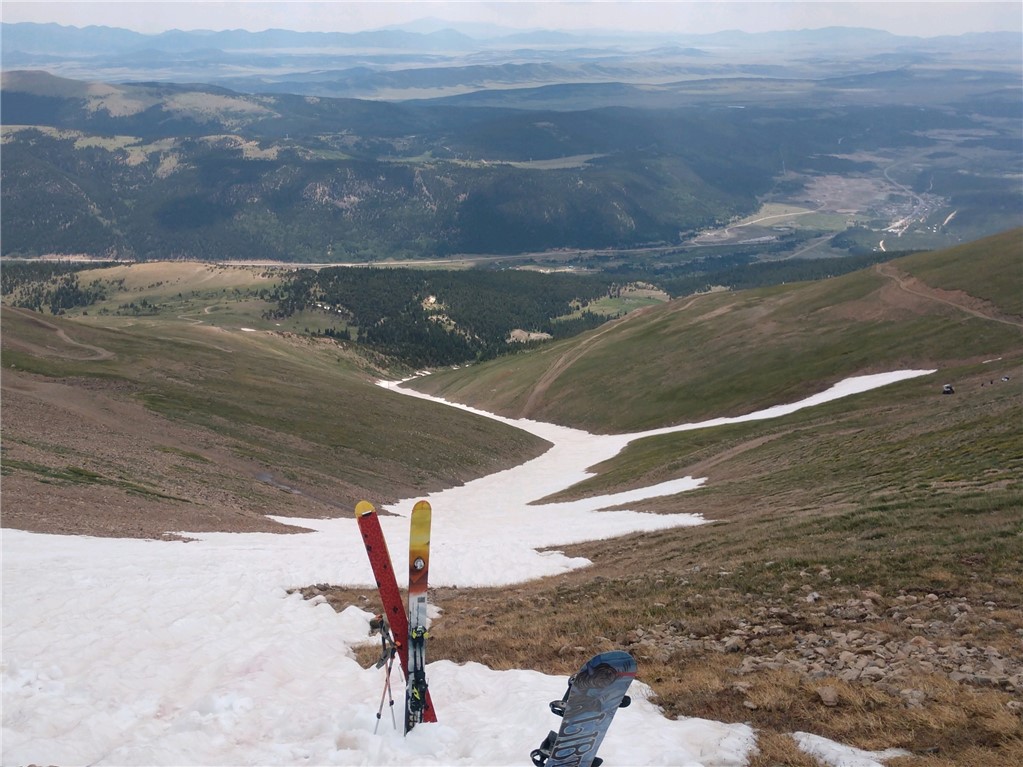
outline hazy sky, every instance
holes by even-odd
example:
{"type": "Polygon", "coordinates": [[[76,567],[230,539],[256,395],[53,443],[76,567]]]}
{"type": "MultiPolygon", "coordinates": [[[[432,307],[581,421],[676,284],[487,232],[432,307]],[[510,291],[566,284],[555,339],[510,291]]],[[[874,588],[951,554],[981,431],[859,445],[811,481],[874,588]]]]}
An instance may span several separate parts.
{"type": "Polygon", "coordinates": [[[904,2],[807,2],[768,0],[757,2],[692,2],[688,0],[564,1],[508,0],[504,2],[435,1],[431,0],[355,2],[343,0],[297,0],[208,2],[204,0],[96,2],[89,0],[2,1],[0,13],[4,22],[36,21],[78,26],[99,25],[120,27],[150,33],[173,29],[247,29],[255,31],[269,28],[353,32],[430,17],[465,22],[486,22],[521,28],[584,29],[615,29],[696,32],[742,29],[749,32],[834,26],[867,27],[920,37],[978,31],[1023,31],[1023,10],[1018,2],[934,2],[927,0],[904,2]]]}

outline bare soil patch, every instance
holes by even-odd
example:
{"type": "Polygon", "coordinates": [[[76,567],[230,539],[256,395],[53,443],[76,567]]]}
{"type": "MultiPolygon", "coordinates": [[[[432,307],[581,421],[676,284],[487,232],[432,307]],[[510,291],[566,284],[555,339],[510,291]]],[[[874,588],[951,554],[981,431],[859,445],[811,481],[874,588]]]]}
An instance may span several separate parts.
{"type": "Polygon", "coordinates": [[[295,530],[265,517],[266,513],[287,516],[335,516],[339,511],[297,491],[286,491],[259,478],[272,476],[272,468],[236,456],[229,442],[205,430],[186,426],[157,416],[138,403],[122,383],[107,386],[101,381],[57,382],[24,373],[5,371],[1,381],[3,408],[3,525],[37,532],[125,537],[160,538],[173,531],[286,532],[295,530]]]}

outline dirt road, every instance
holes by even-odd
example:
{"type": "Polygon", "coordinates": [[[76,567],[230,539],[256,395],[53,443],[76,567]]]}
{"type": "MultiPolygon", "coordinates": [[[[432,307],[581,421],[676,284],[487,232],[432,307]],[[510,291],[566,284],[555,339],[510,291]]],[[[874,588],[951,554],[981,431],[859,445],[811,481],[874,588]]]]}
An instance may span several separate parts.
{"type": "Polygon", "coordinates": [[[976,298],[962,291],[948,291],[930,286],[912,275],[898,271],[896,267],[889,262],[875,265],[874,269],[879,274],[893,281],[899,289],[913,295],[947,305],[979,318],[1023,328],[1023,320],[1006,315],[998,311],[996,307],[981,299],[976,298]]]}

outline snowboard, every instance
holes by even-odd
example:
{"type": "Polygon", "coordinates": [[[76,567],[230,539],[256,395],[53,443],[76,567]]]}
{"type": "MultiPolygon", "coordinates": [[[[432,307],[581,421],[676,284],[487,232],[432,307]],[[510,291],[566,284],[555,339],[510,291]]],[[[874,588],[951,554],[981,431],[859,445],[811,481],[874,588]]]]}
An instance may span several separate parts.
{"type": "Polygon", "coordinates": [[[540,747],[531,753],[532,762],[539,767],[597,767],[601,762],[596,755],[618,708],[626,706],[630,701],[626,693],[636,674],[637,666],[632,656],[624,651],[612,651],[596,655],[584,664],[578,673],[571,678],[564,699],[550,703],[551,711],[563,717],[558,733],[551,731],[540,747]]]}
{"type": "MultiPolygon", "coordinates": [[[[355,512],[384,610],[383,614],[392,633],[403,675],[408,680],[408,644],[409,624],[404,602],[398,587],[390,556],[375,507],[364,499],[357,504],[355,512]]],[[[426,710],[424,714],[424,721],[436,721],[434,709],[427,689],[426,696],[426,710]]]]}

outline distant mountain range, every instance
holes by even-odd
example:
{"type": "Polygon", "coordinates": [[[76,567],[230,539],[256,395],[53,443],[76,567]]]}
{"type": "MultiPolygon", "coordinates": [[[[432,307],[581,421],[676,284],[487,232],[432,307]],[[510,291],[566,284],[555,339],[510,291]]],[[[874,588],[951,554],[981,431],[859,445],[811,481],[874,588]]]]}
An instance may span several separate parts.
{"type": "Polygon", "coordinates": [[[698,232],[749,214],[769,199],[830,211],[819,238],[859,223],[860,236],[841,248],[877,246],[874,234],[910,214],[928,245],[992,233],[1019,219],[1022,105],[1019,38],[997,34],[924,39],[842,28],[762,34],[588,36],[539,30],[476,38],[448,27],[348,33],[170,31],[155,36],[104,27],[3,24],[2,246],[4,255],[67,254],[334,261],[429,257],[458,253],[511,254],[570,248],[677,247],[698,232]],[[870,193],[823,201],[816,189],[843,175],[870,193]]]}
{"type": "Polygon", "coordinates": [[[702,35],[567,32],[544,30],[523,31],[474,26],[451,28],[431,19],[419,24],[356,33],[224,30],[174,30],[152,35],[98,25],[82,28],[34,23],[0,24],[3,70],[36,69],[67,77],[108,82],[168,81],[213,83],[244,92],[287,92],[307,95],[389,99],[427,98],[495,88],[559,84],[620,82],[646,85],[714,76],[789,76],[821,78],[934,61],[947,64],[950,57],[985,68],[1018,69],[1022,51],[1019,36],[1007,32],[934,38],[905,37],[870,29],[834,28],[753,34],[733,31],[702,35]]]}
{"type": "Polygon", "coordinates": [[[251,51],[278,48],[387,48],[405,51],[444,50],[468,50],[514,46],[601,46],[629,44],[649,48],[667,44],[750,47],[794,45],[813,46],[919,47],[940,50],[981,44],[1011,48],[1020,46],[1019,36],[1009,32],[979,33],[929,38],[902,36],[875,29],[839,27],[751,33],[734,30],[703,34],[609,31],[587,33],[538,29],[527,31],[504,29],[500,27],[473,25],[459,29],[459,24],[436,21],[358,32],[301,32],[282,29],[250,30],[174,30],[153,34],[103,26],[74,27],[51,23],[1,23],[0,30],[5,50],[42,53],[126,52],[147,49],[179,52],[208,49],[251,51]]]}

